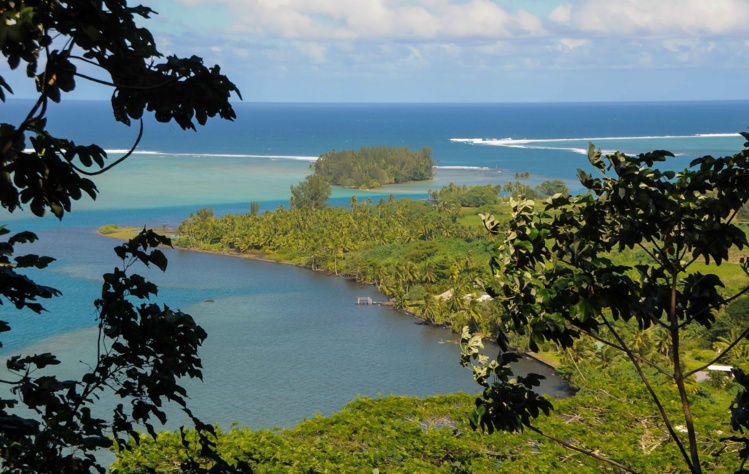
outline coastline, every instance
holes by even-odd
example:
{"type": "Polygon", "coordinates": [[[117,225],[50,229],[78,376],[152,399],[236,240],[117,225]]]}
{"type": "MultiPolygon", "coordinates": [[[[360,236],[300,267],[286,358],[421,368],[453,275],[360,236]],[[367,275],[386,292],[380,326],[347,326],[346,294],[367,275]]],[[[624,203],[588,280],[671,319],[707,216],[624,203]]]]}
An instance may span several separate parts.
{"type": "MultiPolygon", "coordinates": [[[[175,250],[203,253],[215,255],[225,256],[248,259],[281,264],[297,266],[301,268],[307,268],[287,261],[268,259],[260,254],[244,253],[235,253],[186,247],[176,245],[172,244],[172,248],[175,250]]],[[[97,229],[96,234],[103,237],[118,240],[126,240],[124,237],[115,233],[108,234],[104,233],[97,229]]],[[[129,228],[120,228],[124,230],[129,228]]]]}
{"type": "MultiPolygon", "coordinates": [[[[172,245],[173,249],[178,250],[201,253],[219,256],[223,256],[248,259],[277,264],[290,265],[316,272],[323,272],[330,276],[346,278],[352,278],[348,275],[332,273],[328,271],[315,269],[289,261],[269,259],[262,254],[256,253],[244,253],[202,249],[172,245]]],[[[450,331],[451,334],[458,334],[443,324],[433,324],[416,314],[403,309],[394,309],[400,313],[413,318],[419,321],[415,324],[426,325],[450,331]]],[[[539,354],[525,351],[523,355],[555,371],[558,367],[553,361],[539,354]]],[[[96,232],[100,236],[112,239],[124,240],[124,236],[116,233],[106,234],[97,229],[96,232]]],[[[383,294],[378,287],[377,291],[384,297],[388,299],[384,302],[376,302],[375,304],[392,307],[392,299],[383,294]]],[[[359,283],[374,286],[374,283],[360,281],[356,281],[359,283]]],[[[125,231],[131,228],[120,228],[125,231]]],[[[139,230],[139,228],[133,228],[130,230],[139,230]]]]}
{"type": "MultiPolygon", "coordinates": [[[[290,265],[316,272],[322,272],[334,277],[354,279],[349,275],[332,273],[328,271],[316,269],[289,261],[270,259],[259,253],[249,253],[229,252],[214,250],[210,250],[179,246],[173,244],[171,248],[178,250],[201,253],[219,256],[223,256],[248,259],[277,264],[290,265]]],[[[103,233],[97,228],[96,234],[103,237],[119,240],[126,240],[126,237],[122,234],[129,231],[137,232],[141,228],[130,228],[124,227],[119,229],[124,232],[116,233],[103,233]]],[[[427,320],[414,313],[401,309],[392,308],[398,312],[410,316],[419,321],[418,324],[423,324],[438,328],[450,330],[447,326],[440,324],[438,325],[427,322],[427,320]]],[[[383,294],[378,287],[377,291],[387,300],[383,302],[375,302],[375,304],[392,307],[392,299],[383,294]]],[[[358,283],[373,286],[376,284],[368,282],[355,280],[358,283]]]]}

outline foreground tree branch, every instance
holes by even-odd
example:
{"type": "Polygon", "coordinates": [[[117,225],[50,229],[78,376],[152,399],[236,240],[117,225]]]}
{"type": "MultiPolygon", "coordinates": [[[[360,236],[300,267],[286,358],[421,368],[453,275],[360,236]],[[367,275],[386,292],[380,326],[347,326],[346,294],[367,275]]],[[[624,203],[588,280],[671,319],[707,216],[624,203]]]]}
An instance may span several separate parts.
{"type": "MultiPolygon", "coordinates": [[[[508,351],[509,333],[528,334],[532,351],[538,351],[540,341],[549,341],[564,349],[569,348],[584,334],[595,335],[605,326],[617,341],[608,345],[622,351],[642,382],[683,459],[685,468],[694,473],[703,472],[686,379],[697,371],[682,369],[681,344],[686,327],[711,328],[719,308],[746,292],[746,286],[730,297],[723,295],[724,284],[718,274],[697,272],[691,264],[703,260],[709,271],[728,261],[729,251],[749,246],[745,232],[734,223],[738,210],[749,201],[749,148],[721,159],[707,156],[693,160],[688,168],[678,172],[665,170],[662,164],[674,155],[662,149],[632,157],[617,153],[605,156],[591,144],[588,157],[599,178],[581,170],[577,173],[588,194],[578,196],[554,195],[540,211],[530,199],[511,200],[513,212],[509,225],[503,230],[492,216],[481,216],[488,231],[504,238],[490,264],[495,278],[485,286],[501,308],[495,336],[502,351],[508,351]],[[625,341],[618,328],[630,326],[641,332],[652,326],[666,328],[671,346],[665,353],[673,372],[669,377],[679,398],[689,444],[683,445],[655,388],[640,364],[640,358],[625,341]],[[650,259],[645,263],[617,264],[619,253],[639,247],[650,259]]],[[[492,386],[476,401],[477,409],[470,415],[477,420],[476,426],[516,431],[515,424],[506,424],[507,413],[495,410],[497,401],[492,386]]],[[[749,394],[749,379],[736,370],[736,379],[745,386],[731,406],[733,429],[749,429],[749,394]]],[[[519,417],[519,423],[527,427],[539,411],[508,405],[505,409],[519,417]]],[[[741,327],[741,334],[715,360],[727,355],[749,331],[741,327]]],[[[749,438],[740,458],[749,456],[749,438]]],[[[749,141],[749,133],[741,134],[749,141]]]]}
{"type": "Polygon", "coordinates": [[[589,450],[584,449],[569,443],[565,441],[543,432],[539,429],[531,425],[530,424],[527,428],[536,433],[565,447],[566,448],[593,458],[616,467],[628,473],[637,474],[637,472],[622,464],[616,461],[589,450]]]}
{"type": "MultiPolygon", "coordinates": [[[[210,118],[235,119],[235,113],[229,99],[240,92],[217,66],[205,67],[201,58],[162,57],[150,32],[136,23],[154,13],[149,7],[130,5],[124,0],[50,2],[45,0],[1,1],[2,32],[0,50],[11,72],[23,65],[26,77],[35,84],[38,96],[20,124],[0,123],[0,205],[10,213],[27,209],[40,218],[50,212],[59,219],[72,210],[72,203],[87,195],[95,200],[98,190],[89,178],[106,172],[132,155],[143,136],[143,114],[150,113],[160,122],[175,122],[183,129],[196,129],[210,118]],[[137,119],[140,128],[133,145],[125,155],[107,165],[108,156],[99,145],[79,145],[66,138],[53,136],[47,129],[47,109],[76,90],[76,80],[86,80],[112,89],[111,107],[116,120],[127,126],[137,119]],[[98,79],[78,71],[74,60],[99,68],[110,80],[98,79]]],[[[79,380],[60,380],[45,369],[61,363],[53,353],[9,356],[5,368],[19,380],[3,377],[0,383],[9,386],[10,396],[0,397],[0,463],[4,472],[104,472],[95,452],[115,446],[127,451],[130,439],[143,427],[154,434],[153,420],[165,423],[164,403],[176,403],[194,424],[201,447],[201,461],[190,458],[177,467],[190,472],[250,471],[246,465],[228,466],[215,451],[213,429],[194,416],[187,405],[187,393],[180,383],[181,378],[202,378],[199,348],[207,336],[189,315],[145,301],[158,291],[155,285],[128,271],[136,262],[166,270],[167,260],[157,246],[171,245],[168,239],[146,231],[115,250],[124,266],[104,276],[101,298],[94,302],[98,314],[97,359],[79,380]],[[110,389],[122,402],[113,407],[101,407],[100,393],[110,389]]],[[[34,282],[22,273],[26,268],[44,269],[54,261],[49,256],[17,255],[17,246],[38,240],[32,232],[12,233],[0,225],[0,303],[39,313],[45,310],[41,301],[61,295],[58,290],[34,282]]],[[[5,79],[0,76],[0,101],[13,92],[5,79]]],[[[0,333],[11,331],[10,323],[0,320],[0,333]]]]}

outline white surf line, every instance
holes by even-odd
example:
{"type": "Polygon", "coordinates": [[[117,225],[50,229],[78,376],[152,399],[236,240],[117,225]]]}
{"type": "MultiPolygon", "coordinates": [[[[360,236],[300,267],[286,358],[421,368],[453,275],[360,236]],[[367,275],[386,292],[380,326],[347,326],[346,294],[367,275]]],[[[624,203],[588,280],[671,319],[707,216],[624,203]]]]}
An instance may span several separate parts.
{"type": "Polygon", "coordinates": [[[485,171],[492,170],[491,168],[483,166],[479,166],[457,165],[447,165],[443,166],[434,166],[433,168],[439,169],[450,170],[474,170],[485,171]]]}
{"type": "Polygon", "coordinates": [[[511,138],[495,139],[473,138],[451,138],[450,141],[459,143],[482,144],[520,148],[524,145],[538,143],[558,143],[587,141],[591,142],[604,141],[631,140],[649,140],[672,139],[716,138],[742,137],[737,133],[714,133],[712,134],[678,135],[648,136],[612,137],[565,138],[539,139],[515,139],[511,138]]]}
{"type": "MultiPolygon", "coordinates": [[[[283,159],[301,161],[315,161],[320,158],[317,156],[291,155],[274,155],[252,154],[226,154],[204,153],[176,153],[147,150],[136,150],[131,154],[138,155],[181,157],[186,157],[190,156],[197,157],[239,158],[268,159],[283,159]]],[[[129,152],[131,150],[117,149],[105,149],[104,152],[108,155],[121,155],[129,152]]],[[[32,153],[36,150],[32,148],[26,148],[23,153],[32,153]]]]}
{"type": "MultiPolygon", "coordinates": [[[[178,153],[151,151],[136,151],[132,154],[151,155],[158,155],[184,157],[186,156],[203,157],[237,158],[275,159],[285,159],[301,161],[316,161],[319,157],[315,156],[293,155],[275,155],[253,154],[238,154],[216,153],[186,153],[182,152],[178,153]]],[[[122,150],[105,150],[108,154],[120,153],[122,150]]]]}

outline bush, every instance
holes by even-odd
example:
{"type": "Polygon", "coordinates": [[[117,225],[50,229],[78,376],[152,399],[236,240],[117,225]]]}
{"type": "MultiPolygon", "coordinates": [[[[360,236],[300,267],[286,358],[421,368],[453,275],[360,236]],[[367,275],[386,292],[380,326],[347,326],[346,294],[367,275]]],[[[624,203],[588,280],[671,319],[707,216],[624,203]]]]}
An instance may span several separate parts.
{"type": "Polygon", "coordinates": [[[115,224],[108,224],[100,227],[99,232],[100,233],[104,235],[112,234],[118,231],[119,229],[117,225],[115,224]]]}

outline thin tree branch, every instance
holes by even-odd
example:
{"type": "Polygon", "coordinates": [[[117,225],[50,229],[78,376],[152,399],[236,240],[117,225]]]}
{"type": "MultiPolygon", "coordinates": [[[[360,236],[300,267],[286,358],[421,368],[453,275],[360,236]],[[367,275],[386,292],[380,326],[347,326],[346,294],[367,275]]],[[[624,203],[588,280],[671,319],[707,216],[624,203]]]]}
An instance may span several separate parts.
{"type": "Polygon", "coordinates": [[[159,84],[151,86],[141,86],[125,85],[107,81],[89,76],[75,71],[74,75],[93,82],[103,85],[120,89],[146,91],[158,89],[178,81],[178,77],[171,78],[159,84]]]}
{"type": "MultiPolygon", "coordinates": [[[[648,238],[648,242],[654,247],[658,254],[662,257],[665,262],[670,262],[670,261],[667,255],[661,247],[659,246],[657,241],[652,239],[653,238],[648,238]]],[[[654,262],[657,263],[661,262],[655,255],[651,253],[651,258],[653,258],[654,262]]]]}
{"type": "Polygon", "coordinates": [[[71,165],[77,172],[87,176],[94,176],[102,174],[106,172],[121,163],[132,155],[138,146],[143,134],[144,128],[143,121],[141,118],[140,122],[139,133],[137,138],[135,142],[131,148],[127,153],[111,164],[101,169],[94,172],[90,172],[83,169],[71,163],[71,165]]]}
{"type": "Polygon", "coordinates": [[[702,315],[704,312],[709,311],[728,304],[749,292],[749,285],[742,290],[734,295],[728,298],[724,299],[719,303],[710,306],[689,317],[677,327],[681,330],[690,323],[698,316],[702,315]]]}
{"type": "Polygon", "coordinates": [[[104,69],[100,64],[87,58],[80,56],[74,55],[70,55],[69,58],[72,59],[78,60],[80,61],[99,68],[104,69]]]}
{"type": "MultiPolygon", "coordinates": [[[[602,343],[620,351],[626,353],[627,349],[612,342],[602,338],[593,333],[579,327],[586,335],[602,343]]],[[[638,354],[634,354],[638,359],[666,376],[673,379],[673,374],[669,373],[666,369],[664,369],[658,365],[644,357],[638,354]]]]}
{"type": "Polygon", "coordinates": [[[685,378],[681,370],[680,349],[679,326],[676,312],[678,285],[678,271],[672,268],[671,277],[671,298],[669,312],[669,316],[671,328],[672,349],[673,349],[672,355],[674,364],[674,378],[680,397],[682,405],[682,410],[687,428],[691,460],[690,469],[693,473],[698,474],[702,472],[697,446],[696,435],[689,402],[684,382],[685,378]]]}
{"type": "Polygon", "coordinates": [[[16,381],[9,381],[0,379],[0,384],[13,385],[18,385],[22,383],[23,383],[24,379],[23,379],[16,381]]]}
{"type": "Polygon", "coordinates": [[[683,376],[686,378],[702,370],[704,370],[719,360],[729,352],[740,342],[748,336],[749,332],[749,328],[748,326],[736,340],[735,340],[728,346],[717,356],[712,360],[701,366],[695,369],[685,373],[683,376]]]}
{"type": "Polygon", "coordinates": [[[2,152],[3,161],[15,143],[22,140],[24,134],[28,129],[33,120],[41,118],[46,114],[47,104],[47,97],[45,93],[42,93],[16,131],[12,139],[3,145],[2,152]],[[37,115],[37,113],[37,112],[41,106],[41,110],[37,115]]]}
{"type": "Polygon", "coordinates": [[[551,435],[546,434],[539,429],[531,425],[527,425],[528,429],[536,433],[561,445],[566,448],[583,454],[598,460],[612,465],[632,474],[637,474],[637,472],[618,462],[598,454],[593,451],[587,450],[571,444],[551,435]]]}
{"type": "MultiPolygon", "coordinates": [[[[109,72],[106,67],[102,66],[100,63],[84,57],[75,55],[70,55],[69,58],[77,60],[103,70],[109,72]]],[[[127,77],[135,78],[139,76],[135,75],[132,75],[132,74],[127,77]]],[[[126,77],[126,76],[119,75],[119,77],[126,77]]],[[[111,84],[106,84],[109,85],[111,84]]]]}
{"type": "MultiPolygon", "coordinates": [[[[44,81],[40,92],[40,96],[30,110],[26,117],[15,132],[13,139],[4,144],[2,150],[2,158],[4,162],[5,157],[14,144],[22,140],[24,134],[33,120],[42,118],[46,113],[48,96],[45,91],[48,64],[46,64],[44,73],[43,74],[44,81]],[[38,110],[41,106],[41,111],[38,110]]],[[[49,46],[45,46],[47,57],[49,57],[49,46]]]]}
{"type": "Polygon", "coordinates": [[[642,242],[638,242],[636,245],[642,250],[656,263],[658,262],[657,258],[656,257],[647,247],[642,244],[642,242]]]}
{"type": "Polygon", "coordinates": [[[637,372],[657,407],[671,437],[676,443],[690,470],[693,470],[692,461],[683,444],[676,433],[664,408],[646,376],[643,371],[636,357],[632,354],[631,350],[627,349],[623,340],[614,329],[606,317],[602,317],[603,321],[610,330],[619,343],[625,348],[625,352],[632,362],[637,372]]]}

